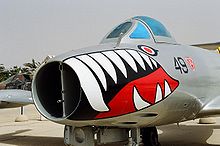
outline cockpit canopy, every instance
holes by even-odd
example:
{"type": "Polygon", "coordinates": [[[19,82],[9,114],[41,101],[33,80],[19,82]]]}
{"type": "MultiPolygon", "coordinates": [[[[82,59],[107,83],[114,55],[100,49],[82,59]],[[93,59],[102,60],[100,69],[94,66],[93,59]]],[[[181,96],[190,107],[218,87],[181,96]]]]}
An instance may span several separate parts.
{"type": "Polygon", "coordinates": [[[101,42],[102,43],[143,43],[147,42],[158,43],[167,43],[176,44],[176,42],[169,32],[165,27],[165,26],[158,21],[152,18],[145,16],[137,16],[130,19],[119,25],[110,31],[104,38],[101,42]]]}

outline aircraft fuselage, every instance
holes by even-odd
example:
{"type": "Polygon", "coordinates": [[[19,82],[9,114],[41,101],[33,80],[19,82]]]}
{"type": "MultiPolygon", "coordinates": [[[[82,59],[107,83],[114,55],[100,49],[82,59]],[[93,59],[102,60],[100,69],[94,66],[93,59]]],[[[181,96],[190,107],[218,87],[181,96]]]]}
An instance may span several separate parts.
{"type": "Polygon", "coordinates": [[[41,92],[42,99],[34,99],[38,107],[40,100],[44,102],[45,108],[49,114],[45,116],[59,123],[67,123],[73,125],[85,126],[92,125],[112,126],[131,127],[168,124],[169,123],[174,123],[195,118],[207,101],[219,95],[220,80],[218,76],[220,72],[219,67],[219,54],[198,48],[179,45],[164,44],[150,45],[142,45],[124,44],[119,47],[114,47],[106,45],[102,45],[84,49],[89,51],[74,51],[54,58],[41,68],[41,72],[37,74],[39,78],[43,77],[35,86],[40,86],[45,85],[38,92],[46,90],[54,92],[45,94],[41,92]],[[50,74],[50,78],[44,78],[45,74],[50,74]],[[56,94],[52,88],[53,87],[58,89],[56,94]],[[46,106],[50,104],[57,104],[52,107],[46,106]],[[53,108],[59,109],[51,113],[53,108]],[[153,50],[157,54],[150,54],[153,50]],[[57,81],[61,84],[55,86],[57,81]],[[152,49],[147,51],[143,49],[152,49]],[[106,62],[102,64],[101,60],[106,62]],[[48,98],[47,102],[45,98],[48,98]]]}

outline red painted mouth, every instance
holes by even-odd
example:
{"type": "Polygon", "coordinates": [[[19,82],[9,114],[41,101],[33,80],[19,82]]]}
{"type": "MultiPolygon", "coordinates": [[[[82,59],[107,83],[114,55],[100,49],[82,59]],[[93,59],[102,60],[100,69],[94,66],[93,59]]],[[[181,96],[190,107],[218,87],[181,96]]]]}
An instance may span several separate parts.
{"type": "Polygon", "coordinates": [[[100,113],[96,116],[96,119],[113,117],[122,115],[135,112],[153,105],[163,100],[167,97],[178,87],[179,83],[179,82],[171,77],[164,71],[162,67],[159,67],[159,68],[150,74],[144,77],[134,80],[130,82],[122,88],[108,104],[108,106],[110,110],[108,112],[104,112],[100,113]]]}

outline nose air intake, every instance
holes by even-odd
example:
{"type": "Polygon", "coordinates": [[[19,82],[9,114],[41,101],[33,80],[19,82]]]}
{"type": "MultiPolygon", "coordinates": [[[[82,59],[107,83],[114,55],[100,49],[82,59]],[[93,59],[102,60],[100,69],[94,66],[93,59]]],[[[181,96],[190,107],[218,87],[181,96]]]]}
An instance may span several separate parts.
{"type": "Polygon", "coordinates": [[[71,115],[76,110],[78,105],[80,101],[81,94],[80,83],[78,78],[75,72],[66,64],[58,62],[52,62],[43,66],[37,73],[33,81],[33,92],[35,103],[39,111],[45,116],[50,119],[56,120],[60,119],[64,119],[71,115]]]}

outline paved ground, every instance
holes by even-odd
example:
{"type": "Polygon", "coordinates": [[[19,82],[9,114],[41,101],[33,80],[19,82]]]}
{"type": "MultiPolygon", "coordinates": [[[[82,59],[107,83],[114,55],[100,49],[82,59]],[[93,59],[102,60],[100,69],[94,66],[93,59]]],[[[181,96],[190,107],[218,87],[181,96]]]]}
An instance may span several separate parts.
{"type": "MultiPolygon", "coordinates": [[[[63,126],[51,122],[46,120],[39,121],[40,117],[36,111],[33,105],[25,106],[25,114],[31,119],[27,122],[13,122],[18,114],[19,116],[19,108],[11,109],[0,109],[0,146],[64,146],[63,141],[63,126]]],[[[216,124],[212,124],[204,125],[197,124],[198,120],[181,123],[179,127],[176,125],[170,125],[158,127],[159,131],[159,139],[162,146],[220,146],[220,118],[216,118],[217,122],[216,124]]]]}

